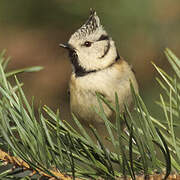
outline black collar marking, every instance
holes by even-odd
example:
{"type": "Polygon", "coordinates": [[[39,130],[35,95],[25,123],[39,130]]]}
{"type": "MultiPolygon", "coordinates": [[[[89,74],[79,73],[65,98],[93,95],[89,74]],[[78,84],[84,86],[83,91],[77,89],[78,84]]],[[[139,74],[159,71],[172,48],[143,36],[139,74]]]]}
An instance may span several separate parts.
{"type": "MultiPolygon", "coordinates": [[[[85,76],[83,75],[87,74],[87,71],[78,63],[78,57],[75,51],[73,50],[69,50],[69,55],[71,62],[74,67],[74,71],[76,76],[78,77],[81,76],[85,76]]],[[[90,71],[89,71],[88,71],[89,74],[90,71]]],[[[91,72],[95,72],[93,71],[91,71],[91,72]]]]}
{"type": "MultiPolygon", "coordinates": [[[[91,73],[97,72],[102,70],[104,69],[96,70],[86,71],[80,64],[79,66],[78,60],[78,56],[76,55],[74,56],[70,56],[72,64],[73,64],[74,68],[74,72],[76,77],[81,77],[91,73]]],[[[116,63],[120,58],[118,51],[117,50],[117,55],[114,62],[107,67],[110,67],[116,63]]],[[[75,51],[74,54],[76,54],[75,51]]]]}

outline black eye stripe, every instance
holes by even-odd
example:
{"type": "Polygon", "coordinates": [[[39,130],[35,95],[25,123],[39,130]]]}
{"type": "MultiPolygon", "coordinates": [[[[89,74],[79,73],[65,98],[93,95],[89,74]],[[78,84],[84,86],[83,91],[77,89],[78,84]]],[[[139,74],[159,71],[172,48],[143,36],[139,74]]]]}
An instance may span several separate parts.
{"type": "Polygon", "coordinates": [[[99,39],[98,40],[98,41],[109,40],[109,37],[106,35],[101,35],[99,39]]]}

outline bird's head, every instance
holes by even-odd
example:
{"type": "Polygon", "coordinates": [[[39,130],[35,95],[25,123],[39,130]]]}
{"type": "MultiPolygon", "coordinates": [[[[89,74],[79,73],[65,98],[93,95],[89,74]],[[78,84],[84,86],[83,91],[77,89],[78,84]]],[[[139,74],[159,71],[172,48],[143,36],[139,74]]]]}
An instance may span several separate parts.
{"type": "Polygon", "coordinates": [[[97,71],[105,68],[112,64],[115,60],[118,54],[116,49],[115,44],[111,37],[109,37],[109,36],[101,24],[99,18],[94,10],[91,10],[90,15],[87,21],[73,34],[71,36],[67,44],[60,44],[60,46],[65,48],[68,49],[71,62],[73,66],[74,71],[76,75],[80,74],[83,72],[97,71]]]}

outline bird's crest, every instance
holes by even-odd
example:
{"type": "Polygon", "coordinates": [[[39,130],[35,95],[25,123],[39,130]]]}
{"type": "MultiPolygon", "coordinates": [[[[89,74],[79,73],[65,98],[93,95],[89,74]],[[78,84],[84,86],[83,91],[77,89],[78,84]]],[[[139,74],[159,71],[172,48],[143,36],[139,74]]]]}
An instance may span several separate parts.
{"type": "Polygon", "coordinates": [[[96,13],[96,11],[91,9],[90,11],[90,15],[87,21],[74,33],[74,36],[79,37],[86,36],[91,34],[95,31],[100,27],[101,27],[100,20],[96,13]]]}

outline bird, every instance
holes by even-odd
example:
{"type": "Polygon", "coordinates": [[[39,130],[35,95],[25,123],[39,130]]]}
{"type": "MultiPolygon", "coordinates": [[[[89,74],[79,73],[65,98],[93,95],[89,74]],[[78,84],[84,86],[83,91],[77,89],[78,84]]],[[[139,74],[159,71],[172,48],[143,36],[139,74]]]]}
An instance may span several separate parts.
{"type": "MultiPolygon", "coordinates": [[[[115,91],[118,96],[119,105],[119,109],[122,114],[124,111],[124,105],[127,105],[127,107],[131,108],[133,104],[133,99],[131,91],[131,82],[136,93],[138,93],[138,84],[131,66],[119,55],[117,48],[114,41],[108,34],[101,23],[96,11],[91,9],[89,17],[85,23],[71,35],[68,43],[60,44],[60,47],[67,49],[69,53],[69,58],[72,65],[72,72],[71,77],[69,82],[70,100],[70,108],[72,113],[82,122],[86,124],[104,124],[104,120],[95,112],[94,108],[100,109],[97,98],[97,93],[103,96],[107,101],[113,105],[115,105],[115,91]]],[[[114,117],[114,112],[102,101],[102,105],[107,118],[113,121],[114,117]]]]}

